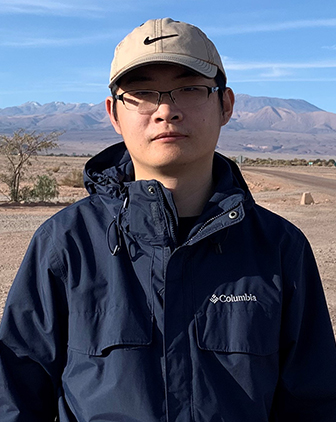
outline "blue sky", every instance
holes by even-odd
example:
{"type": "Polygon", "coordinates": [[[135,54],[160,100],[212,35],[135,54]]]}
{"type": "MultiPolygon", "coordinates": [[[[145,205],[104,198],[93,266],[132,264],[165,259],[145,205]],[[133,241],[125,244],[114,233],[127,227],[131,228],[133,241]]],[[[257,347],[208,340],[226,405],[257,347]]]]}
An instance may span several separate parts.
{"type": "Polygon", "coordinates": [[[303,99],[327,111],[336,113],[336,0],[285,0],[279,1],[253,0],[231,1],[219,0],[209,1],[193,0],[37,0],[0,0],[0,108],[21,104],[28,101],[36,101],[42,104],[53,101],[99,103],[108,95],[107,85],[110,64],[116,44],[135,27],[149,19],[160,17],[170,17],[197,25],[211,38],[218,48],[227,71],[229,84],[235,92],[258,96],[303,99]]]}

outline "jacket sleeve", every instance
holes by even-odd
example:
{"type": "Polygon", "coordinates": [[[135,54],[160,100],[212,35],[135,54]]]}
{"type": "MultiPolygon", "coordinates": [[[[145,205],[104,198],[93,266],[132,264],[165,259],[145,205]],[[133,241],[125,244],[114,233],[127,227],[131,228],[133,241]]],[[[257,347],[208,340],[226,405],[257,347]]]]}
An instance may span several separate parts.
{"type": "Polygon", "coordinates": [[[64,366],[67,323],[67,310],[65,292],[63,280],[64,270],[55,252],[51,238],[41,227],[34,236],[9,293],[0,328],[0,413],[2,422],[54,422],[57,412],[57,400],[61,382],[61,373],[64,366]]]}
{"type": "Polygon", "coordinates": [[[318,270],[310,245],[304,237],[300,237],[299,242],[292,242],[288,247],[284,259],[289,265],[283,265],[285,285],[284,290],[284,302],[281,333],[280,338],[280,366],[279,381],[270,420],[274,422],[296,422],[300,421],[311,422],[336,422],[336,353],[335,340],[318,270]]]}

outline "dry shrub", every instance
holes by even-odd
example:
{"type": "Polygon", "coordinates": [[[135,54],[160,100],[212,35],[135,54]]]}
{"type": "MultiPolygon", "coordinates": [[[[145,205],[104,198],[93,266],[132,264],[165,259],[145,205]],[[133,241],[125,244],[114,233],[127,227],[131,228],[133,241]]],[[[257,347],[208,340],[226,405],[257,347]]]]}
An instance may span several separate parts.
{"type": "Polygon", "coordinates": [[[83,174],[81,170],[75,169],[73,169],[71,173],[68,173],[61,181],[62,186],[66,186],[78,188],[83,188],[84,186],[83,178],[83,174]]]}
{"type": "Polygon", "coordinates": [[[47,175],[38,175],[33,188],[30,191],[31,198],[38,199],[41,201],[49,201],[54,198],[58,197],[59,194],[57,182],[55,178],[52,178],[47,175]]]}

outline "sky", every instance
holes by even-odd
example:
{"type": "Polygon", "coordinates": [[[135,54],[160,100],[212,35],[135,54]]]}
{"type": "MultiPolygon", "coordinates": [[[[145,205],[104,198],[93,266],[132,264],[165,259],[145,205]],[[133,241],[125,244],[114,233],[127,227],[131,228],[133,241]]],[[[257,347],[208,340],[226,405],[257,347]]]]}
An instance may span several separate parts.
{"type": "Polygon", "coordinates": [[[56,101],[68,103],[101,103],[109,93],[108,82],[110,65],[116,44],[133,29],[149,19],[168,17],[193,24],[201,28],[215,44],[222,58],[228,77],[228,83],[235,93],[270,97],[303,99],[326,111],[336,113],[336,0],[281,0],[241,0],[237,1],[215,0],[51,0],[0,0],[0,108],[19,105],[29,101],[35,101],[41,104],[56,101]]]}

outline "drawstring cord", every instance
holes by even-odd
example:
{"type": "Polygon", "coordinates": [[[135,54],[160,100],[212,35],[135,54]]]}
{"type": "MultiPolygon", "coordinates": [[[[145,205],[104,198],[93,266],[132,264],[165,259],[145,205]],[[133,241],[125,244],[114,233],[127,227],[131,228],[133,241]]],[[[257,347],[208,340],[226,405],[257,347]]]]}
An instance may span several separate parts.
{"type": "Polygon", "coordinates": [[[219,254],[223,254],[222,248],[220,243],[218,243],[220,242],[216,243],[216,253],[219,254]]]}
{"type": "Polygon", "coordinates": [[[214,238],[215,239],[209,239],[210,244],[213,248],[215,253],[218,255],[224,254],[222,248],[221,243],[214,238]]]}
{"type": "Polygon", "coordinates": [[[121,241],[122,243],[121,234],[121,215],[124,208],[126,208],[128,200],[128,199],[127,195],[122,205],[120,208],[116,217],[115,215],[114,218],[108,227],[106,234],[106,238],[108,247],[112,255],[115,256],[118,254],[121,249],[121,241]],[[110,238],[111,236],[114,241],[111,246],[110,238]]]}

